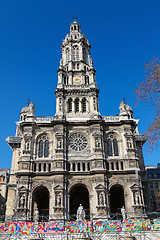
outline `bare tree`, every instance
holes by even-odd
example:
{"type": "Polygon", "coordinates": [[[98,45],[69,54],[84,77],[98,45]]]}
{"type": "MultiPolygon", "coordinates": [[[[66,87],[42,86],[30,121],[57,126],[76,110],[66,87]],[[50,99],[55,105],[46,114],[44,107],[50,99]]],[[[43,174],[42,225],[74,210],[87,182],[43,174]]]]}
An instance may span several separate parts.
{"type": "Polygon", "coordinates": [[[148,139],[148,142],[149,150],[152,151],[154,147],[157,147],[157,145],[160,140],[160,59],[155,57],[154,57],[152,61],[148,63],[145,64],[145,73],[146,73],[144,81],[139,84],[137,84],[137,87],[135,91],[134,91],[136,95],[138,102],[141,98],[142,99],[147,103],[155,107],[156,111],[154,119],[152,123],[148,128],[146,135],[148,139]]]}

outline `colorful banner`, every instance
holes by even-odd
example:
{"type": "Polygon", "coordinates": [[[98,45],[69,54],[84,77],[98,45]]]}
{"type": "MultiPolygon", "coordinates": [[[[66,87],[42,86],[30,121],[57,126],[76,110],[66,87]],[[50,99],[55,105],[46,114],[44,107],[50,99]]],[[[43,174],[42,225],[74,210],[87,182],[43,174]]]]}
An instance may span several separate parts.
{"type": "Polygon", "coordinates": [[[9,223],[8,226],[8,233],[11,234],[19,234],[17,233],[26,234],[33,234],[34,232],[34,223],[30,222],[18,222],[20,223],[14,222],[16,223],[9,223]]]}
{"type": "Polygon", "coordinates": [[[125,220],[125,230],[128,231],[146,231],[151,230],[151,224],[149,219],[135,219],[131,220],[125,220]]]}
{"type": "Polygon", "coordinates": [[[160,219],[155,219],[153,220],[154,224],[154,230],[160,230],[160,219]]]}
{"type": "Polygon", "coordinates": [[[71,222],[67,222],[67,232],[73,233],[77,233],[81,232],[79,233],[88,232],[92,232],[93,230],[93,225],[92,221],[77,221],[79,222],[73,221],[69,221],[71,222]]]}
{"type": "Polygon", "coordinates": [[[57,221],[53,222],[39,222],[37,228],[37,233],[60,233],[64,231],[64,225],[63,221],[57,221]]]}
{"type": "Polygon", "coordinates": [[[0,223],[0,233],[4,233],[5,229],[5,223],[0,223]]]}
{"type": "Polygon", "coordinates": [[[144,219],[146,220],[142,220],[142,230],[145,231],[151,230],[151,224],[150,219],[144,219]]]}
{"type": "Polygon", "coordinates": [[[122,231],[122,224],[120,220],[105,220],[103,221],[96,221],[95,224],[95,231],[98,232],[109,232],[118,231],[118,232],[122,231]]]}
{"type": "Polygon", "coordinates": [[[14,222],[15,223],[8,223],[8,234],[16,234],[16,230],[17,226],[18,223],[14,222]]]}

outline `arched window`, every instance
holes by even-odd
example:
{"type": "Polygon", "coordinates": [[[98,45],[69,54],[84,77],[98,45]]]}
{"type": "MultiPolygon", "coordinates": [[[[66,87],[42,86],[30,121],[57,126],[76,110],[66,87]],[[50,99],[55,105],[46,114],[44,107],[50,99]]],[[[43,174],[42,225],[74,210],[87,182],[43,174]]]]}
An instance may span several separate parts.
{"type": "Polygon", "coordinates": [[[74,46],[73,51],[73,59],[74,61],[78,61],[79,59],[79,50],[78,46],[74,46]]]}
{"type": "Polygon", "coordinates": [[[38,157],[41,157],[39,158],[43,157],[43,140],[40,140],[39,143],[39,148],[38,157]]]}
{"type": "Polygon", "coordinates": [[[75,101],[75,112],[79,112],[79,100],[78,97],[75,101]]]}
{"type": "Polygon", "coordinates": [[[49,155],[49,143],[48,139],[46,135],[43,135],[45,136],[41,136],[39,139],[38,144],[38,157],[40,158],[44,158],[42,157],[47,158],[49,155]]]}
{"type": "Polygon", "coordinates": [[[123,164],[123,162],[121,162],[121,170],[123,170],[124,169],[123,164]]]}
{"type": "Polygon", "coordinates": [[[117,139],[115,138],[114,137],[113,141],[114,155],[117,156],[118,156],[118,148],[117,139]]]}
{"type": "Polygon", "coordinates": [[[80,171],[80,163],[78,163],[78,171],[80,171]]]}
{"type": "Polygon", "coordinates": [[[73,163],[72,166],[73,171],[75,171],[75,163],[73,163]]]}
{"type": "Polygon", "coordinates": [[[72,100],[71,97],[68,101],[68,112],[72,112],[72,100]]]}
{"type": "Polygon", "coordinates": [[[114,170],[114,164],[115,163],[111,162],[111,170],[114,170]]]}
{"type": "Polygon", "coordinates": [[[44,163],[43,168],[44,173],[46,170],[46,163],[44,163]]]}
{"type": "Polygon", "coordinates": [[[90,163],[87,163],[88,171],[90,171],[90,163]]]}
{"type": "Polygon", "coordinates": [[[66,63],[68,63],[70,59],[70,55],[69,57],[70,53],[70,51],[68,47],[66,50],[66,63]]]}
{"type": "Polygon", "coordinates": [[[85,76],[85,85],[89,85],[89,76],[85,76]]]}
{"type": "Polygon", "coordinates": [[[84,97],[82,100],[82,112],[86,112],[86,99],[84,97]]]}
{"type": "Polygon", "coordinates": [[[41,163],[39,163],[39,169],[37,170],[41,171],[41,163]]]}
{"type": "Polygon", "coordinates": [[[44,157],[48,157],[49,153],[49,141],[47,139],[45,142],[44,155],[44,157]]]}
{"type": "Polygon", "coordinates": [[[111,139],[107,139],[107,145],[108,155],[111,156],[113,155],[112,150],[112,144],[111,139]]]}
{"type": "Polygon", "coordinates": [[[37,166],[35,162],[34,164],[34,172],[36,172],[36,171],[37,166]]]}
{"type": "Polygon", "coordinates": [[[48,168],[49,173],[51,170],[51,163],[49,163],[48,168]]]}
{"type": "Polygon", "coordinates": [[[118,156],[119,155],[118,148],[118,143],[116,137],[112,134],[108,136],[107,143],[107,148],[108,156],[118,156]]]}
{"type": "Polygon", "coordinates": [[[70,164],[71,163],[67,162],[67,170],[70,171],[70,164]]]}
{"type": "Polygon", "coordinates": [[[83,59],[85,63],[86,61],[86,51],[87,50],[83,49],[83,59]]]}
{"type": "Polygon", "coordinates": [[[85,163],[83,163],[83,171],[85,171],[85,163]]]}

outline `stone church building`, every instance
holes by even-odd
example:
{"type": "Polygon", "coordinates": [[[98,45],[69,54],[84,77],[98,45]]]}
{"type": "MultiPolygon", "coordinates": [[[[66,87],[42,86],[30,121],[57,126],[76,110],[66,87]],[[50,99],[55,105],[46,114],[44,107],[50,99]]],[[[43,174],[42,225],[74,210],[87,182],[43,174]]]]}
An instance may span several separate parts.
{"type": "Polygon", "coordinates": [[[143,194],[142,181],[144,174],[144,162],[142,150],[142,146],[145,141],[145,136],[138,133],[138,120],[134,119],[132,109],[123,100],[120,104],[118,116],[101,116],[99,109],[99,105],[98,96],[99,92],[95,78],[96,71],[90,56],[90,45],[84,34],[81,34],[81,25],[75,21],[70,25],[70,33],[66,35],[61,46],[62,54],[58,71],[58,83],[55,91],[56,97],[56,114],[52,117],[37,117],[35,114],[35,108],[33,103],[27,104],[20,113],[20,118],[17,124],[16,135],[5,139],[13,150],[13,154],[6,209],[6,218],[11,218],[15,216],[28,220],[35,221],[35,214],[38,210],[39,220],[50,219],[76,219],[77,209],[81,203],[85,211],[86,219],[96,219],[109,218],[113,214],[120,213],[124,205],[128,217],[137,217],[145,213],[145,208],[143,194]]]}

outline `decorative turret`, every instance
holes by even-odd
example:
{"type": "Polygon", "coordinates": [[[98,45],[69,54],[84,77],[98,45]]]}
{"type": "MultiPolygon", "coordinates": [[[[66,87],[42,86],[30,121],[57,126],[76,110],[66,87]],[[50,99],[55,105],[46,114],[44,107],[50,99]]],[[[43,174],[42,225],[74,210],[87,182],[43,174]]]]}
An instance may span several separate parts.
{"type": "Polygon", "coordinates": [[[125,103],[126,102],[122,100],[121,104],[120,102],[120,108],[119,106],[120,111],[119,115],[122,121],[123,120],[132,119],[133,117],[133,111],[131,107],[125,103]]]}
{"type": "Polygon", "coordinates": [[[75,21],[70,25],[70,34],[67,34],[61,46],[62,52],[62,57],[60,61],[60,65],[58,71],[58,82],[56,91],[56,118],[60,119],[68,117],[82,117],[99,118],[100,116],[99,112],[98,95],[99,90],[97,89],[97,85],[95,81],[95,75],[96,71],[94,68],[93,61],[90,57],[90,45],[84,34],[81,34],[81,25],[75,21]]]}
{"type": "Polygon", "coordinates": [[[34,103],[31,102],[30,105],[28,102],[27,106],[26,106],[21,110],[20,115],[20,120],[23,121],[28,121],[33,120],[34,117],[35,119],[35,108],[34,103]]]}

